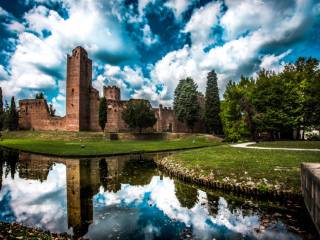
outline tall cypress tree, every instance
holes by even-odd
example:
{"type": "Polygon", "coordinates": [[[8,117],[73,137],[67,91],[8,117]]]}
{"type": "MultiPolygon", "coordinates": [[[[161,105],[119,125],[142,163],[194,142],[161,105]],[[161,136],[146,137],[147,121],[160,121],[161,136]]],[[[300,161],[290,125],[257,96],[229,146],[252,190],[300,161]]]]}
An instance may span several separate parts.
{"type": "Polygon", "coordinates": [[[197,85],[193,80],[193,79],[188,77],[188,78],[180,80],[180,81],[175,90],[174,106],[174,110],[177,117],[180,122],[182,122],[186,123],[189,128],[193,131],[193,128],[196,122],[199,118],[200,108],[198,100],[198,96],[197,85]]]}
{"type": "Polygon", "coordinates": [[[2,89],[0,86],[0,131],[3,129],[4,115],[3,102],[2,89]]]}
{"type": "Polygon", "coordinates": [[[207,130],[209,133],[220,134],[222,133],[222,127],[220,115],[220,103],[218,86],[217,81],[217,76],[214,70],[212,70],[212,71],[208,73],[207,79],[207,83],[205,101],[205,122],[207,130]]]}
{"type": "Polygon", "coordinates": [[[9,129],[10,123],[10,108],[8,103],[6,99],[5,101],[5,106],[3,116],[3,129],[5,130],[9,129]]]}
{"type": "Polygon", "coordinates": [[[12,130],[17,130],[19,126],[19,118],[18,111],[17,111],[14,97],[12,95],[11,102],[9,113],[9,130],[14,131],[12,130]]]}
{"type": "Polygon", "coordinates": [[[104,131],[107,119],[107,104],[106,99],[107,98],[104,97],[100,98],[99,111],[99,124],[102,130],[104,131]]]}

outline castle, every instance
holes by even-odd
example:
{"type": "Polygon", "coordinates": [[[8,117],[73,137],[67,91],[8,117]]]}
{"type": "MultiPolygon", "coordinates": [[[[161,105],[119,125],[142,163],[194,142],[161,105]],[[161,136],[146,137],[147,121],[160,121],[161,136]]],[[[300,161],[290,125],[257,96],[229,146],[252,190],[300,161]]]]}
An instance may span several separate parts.
{"type": "MultiPolygon", "coordinates": [[[[27,130],[33,129],[36,130],[51,130],[74,131],[101,131],[99,124],[99,91],[92,87],[92,60],[88,58],[88,55],[85,49],[79,46],[72,50],[72,55],[67,55],[66,105],[66,114],[64,117],[50,116],[49,109],[45,99],[25,99],[19,101],[19,128],[27,130]]],[[[105,129],[106,132],[121,132],[130,131],[127,125],[122,119],[122,112],[128,101],[121,100],[120,88],[113,86],[103,86],[103,96],[107,101],[107,119],[105,129]]],[[[153,108],[157,121],[151,130],[157,132],[188,132],[190,131],[185,124],[178,121],[175,116],[174,111],[170,108],[163,107],[159,104],[159,108],[153,108]]],[[[204,128],[202,122],[197,122],[193,131],[202,132],[204,128]]]]}

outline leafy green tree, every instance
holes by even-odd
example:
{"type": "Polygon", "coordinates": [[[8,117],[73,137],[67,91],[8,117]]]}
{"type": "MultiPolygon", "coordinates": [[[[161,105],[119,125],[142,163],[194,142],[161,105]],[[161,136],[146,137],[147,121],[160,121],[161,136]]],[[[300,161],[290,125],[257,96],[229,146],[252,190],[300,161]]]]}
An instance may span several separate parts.
{"type": "Polygon", "coordinates": [[[174,110],[178,120],[181,122],[184,122],[193,132],[193,128],[196,122],[199,118],[200,112],[200,108],[198,100],[198,97],[197,86],[193,79],[188,77],[188,78],[180,80],[175,90],[174,97],[174,110]]]}
{"type": "Polygon", "coordinates": [[[302,113],[299,117],[300,122],[303,132],[305,128],[320,128],[320,108],[319,104],[320,98],[320,76],[319,61],[314,58],[310,58],[306,59],[301,57],[297,59],[294,66],[295,68],[296,75],[294,79],[299,87],[300,101],[301,105],[300,106],[299,112],[302,113]]]}
{"type": "Polygon", "coordinates": [[[150,104],[147,100],[137,99],[130,99],[127,104],[125,108],[122,113],[122,118],[128,126],[132,129],[138,129],[141,134],[142,130],[142,129],[146,128],[151,127],[156,123],[156,119],[155,114],[150,104]]]}
{"type": "Polygon", "coordinates": [[[276,139],[280,138],[287,139],[303,137],[304,130],[310,128],[320,128],[320,77],[319,60],[312,58],[298,58],[294,64],[287,64],[281,72],[277,73],[265,70],[261,70],[255,79],[250,79],[242,77],[238,84],[234,83],[229,83],[225,91],[221,114],[224,130],[228,139],[233,141],[250,136],[252,138],[256,135],[267,135],[272,138],[276,139]],[[300,137],[300,130],[302,130],[303,134],[300,137]],[[297,135],[293,136],[294,131],[297,135]]]}
{"type": "Polygon", "coordinates": [[[286,112],[286,94],[284,81],[276,74],[271,72],[265,71],[261,71],[258,76],[256,82],[256,86],[255,91],[253,95],[253,100],[257,113],[255,117],[255,121],[259,132],[265,132],[269,134],[272,138],[281,138],[281,131],[286,132],[288,127],[290,126],[289,121],[289,115],[287,110],[286,112]]]}
{"type": "Polygon", "coordinates": [[[4,113],[3,102],[2,89],[0,86],[0,132],[3,128],[4,122],[4,113]]]}
{"type": "Polygon", "coordinates": [[[104,131],[107,120],[107,104],[106,99],[105,97],[101,97],[100,99],[99,106],[99,124],[102,130],[104,131]]]}
{"type": "Polygon", "coordinates": [[[11,98],[11,103],[9,111],[9,130],[14,131],[12,130],[17,130],[19,127],[19,118],[18,111],[17,111],[14,97],[11,98]]]}
{"type": "Polygon", "coordinates": [[[37,93],[35,97],[35,99],[44,99],[44,95],[43,92],[39,92],[41,93],[37,93]]]}
{"type": "Polygon", "coordinates": [[[243,116],[242,105],[241,107],[240,101],[242,98],[242,92],[237,84],[231,81],[229,81],[226,88],[224,95],[224,100],[221,105],[222,107],[221,115],[223,126],[223,130],[226,136],[226,139],[229,141],[235,142],[243,138],[246,138],[250,136],[250,132],[246,124],[245,120],[243,116]]]}
{"type": "Polygon", "coordinates": [[[222,127],[220,115],[220,103],[218,86],[217,81],[217,76],[214,70],[210,72],[209,73],[207,77],[207,83],[205,99],[205,122],[207,130],[209,133],[220,134],[222,133],[222,127]]]}

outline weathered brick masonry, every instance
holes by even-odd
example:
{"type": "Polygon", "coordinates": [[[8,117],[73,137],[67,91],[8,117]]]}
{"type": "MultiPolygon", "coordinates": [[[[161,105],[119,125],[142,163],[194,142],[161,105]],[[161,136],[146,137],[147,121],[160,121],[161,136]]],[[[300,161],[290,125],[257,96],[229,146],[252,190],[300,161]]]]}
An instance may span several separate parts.
{"type": "MultiPolygon", "coordinates": [[[[86,50],[81,47],[77,47],[72,51],[72,55],[67,57],[66,105],[66,117],[54,117],[50,116],[46,100],[42,99],[27,99],[19,101],[20,110],[19,113],[19,123],[20,129],[51,130],[80,131],[101,131],[99,124],[99,91],[92,87],[92,60],[88,58],[86,50]]],[[[118,132],[129,131],[128,127],[122,119],[122,112],[126,105],[127,101],[121,100],[121,93],[119,88],[115,86],[105,86],[103,89],[103,95],[107,100],[107,119],[105,131],[109,132],[118,132]]],[[[164,107],[160,104],[159,108],[154,108],[154,110],[157,121],[151,131],[164,132],[190,132],[186,125],[176,120],[173,109],[164,107]]],[[[202,123],[198,122],[195,127],[194,131],[203,133],[204,127],[202,123]]]]}

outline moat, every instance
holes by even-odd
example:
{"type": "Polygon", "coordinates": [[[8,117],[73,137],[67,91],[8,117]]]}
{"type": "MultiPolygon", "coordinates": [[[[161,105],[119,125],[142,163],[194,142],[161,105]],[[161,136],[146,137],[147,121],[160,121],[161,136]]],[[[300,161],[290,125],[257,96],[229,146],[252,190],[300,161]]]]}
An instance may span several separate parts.
{"type": "Polygon", "coordinates": [[[127,155],[103,158],[93,158],[75,159],[59,158],[5,150],[1,150],[0,167],[0,222],[17,222],[26,226],[39,228],[57,233],[68,233],[75,238],[82,237],[90,239],[316,239],[316,234],[310,218],[302,202],[270,202],[231,195],[220,192],[199,188],[172,178],[157,169],[154,159],[163,157],[164,154],[127,155]]]}

